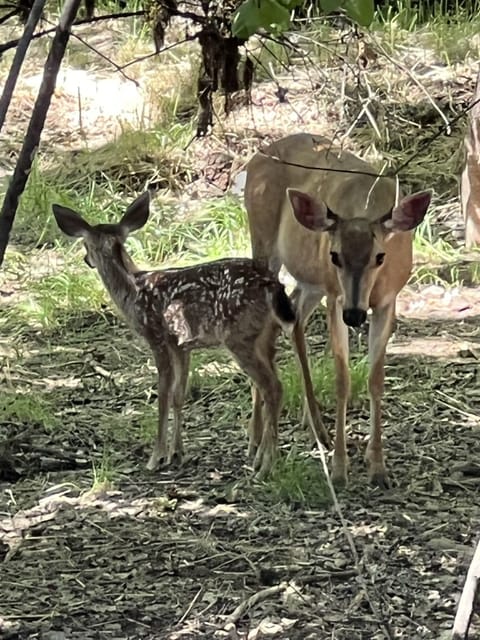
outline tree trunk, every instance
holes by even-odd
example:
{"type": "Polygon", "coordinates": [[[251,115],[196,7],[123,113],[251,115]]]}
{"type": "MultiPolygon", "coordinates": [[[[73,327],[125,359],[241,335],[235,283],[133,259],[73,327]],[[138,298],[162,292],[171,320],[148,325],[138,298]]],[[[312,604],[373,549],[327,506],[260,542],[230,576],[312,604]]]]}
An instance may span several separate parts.
{"type": "Polygon", "coordinates": [[[37,150],[55,86],[57,76],[70,35],[70,28],[76,16],[81,0],[66,0],[56,30],[44,68],[42,81],[25,137],[12,178],[8,187],[0,214],[0,266],[2,265],[12,226],[14,221],[19,199],[24,190],[33,161],[37,150]]]}
{"type": "Polygon", "coordinates": [[[461,178],[460,192],[462,211],[465,222],[465,241],[468,248],[480,245],[480,69],[477,78],[473,101],[478,103],[470,110],[467,133],[464,140],[466,156],[465,163],[461,178]]]}
{"type": "Polygon", "coordinates": [[[46,0],[34,0],[34,2],[25,25],[24,32],[18,43],[8,76],[5,83],[2,95],[0,99],[0,130],[2,129],[8,109],[23,62],[34,31],[37,24],[41,17],[46,0]]]}

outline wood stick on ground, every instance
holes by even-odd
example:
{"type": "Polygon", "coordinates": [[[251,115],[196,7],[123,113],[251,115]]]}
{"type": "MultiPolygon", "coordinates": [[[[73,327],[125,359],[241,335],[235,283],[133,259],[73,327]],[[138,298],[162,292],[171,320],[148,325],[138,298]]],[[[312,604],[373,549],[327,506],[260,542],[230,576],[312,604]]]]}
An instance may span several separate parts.
{"type": "Polygon", "coordinates": [[[452,640],[468,640],[468,634],[471,621],[474,612],[475,604],[480,598],[480,540],[479,540],[468,570],[463,590],[458,605],[453,628],[452,640]]]}
{"type": "Polygon", "coordinates": [[[81,0],[66,0],[56,30],[45,64],[42,80],[25,137],[12,178],[8,187],[0,214],[0,266],[2,265],[11,230],[17,209],[19,199],[25,188],[28,176],[37,150],[55,86],[57,76],[69,38],[71,26],[76,16],[81,0]]]}
{"type": "Polygon", "coordinates": [[[41,17],[46,0],[35,0],[30,11],[22,36],[19,41],[15,53],[3,90],[0,100],[0,131],[2,129],[11,100],[19,74],[35,29],[37,24],[41,17]]]}
{"type": "Polygon", "coordinates": [[[240,620],[246,612],[247,612],[253,607],[267,599],[271,596],[282,592],[286,590],[288,586],[288,582],[282,582],[279,584],[260,590],[239,604],[227,618],[225,622],[224,629],[228,630],[240,620]]]}

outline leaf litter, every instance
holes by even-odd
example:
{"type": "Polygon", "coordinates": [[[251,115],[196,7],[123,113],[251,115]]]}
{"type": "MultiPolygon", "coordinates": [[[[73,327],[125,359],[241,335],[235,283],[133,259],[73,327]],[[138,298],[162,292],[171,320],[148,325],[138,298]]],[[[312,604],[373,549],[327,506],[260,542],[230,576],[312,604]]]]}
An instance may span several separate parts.
{"type": "MultiPolygon", "coordinates": [[[[3,474],[0,479],[0,553],[3,558],[0,583],[0,638],[99,639],[264,638],[362,640],[390,637],[410,640],[447,637],[480,524],[480,402],[478,394],[479,335],[476,290],[468,300],[469,312],[454,298],[419,287],[403,291],[396,334],[389,346],[384,414],[387,459],[395,487],[387,493],[368,487],[363,457],[368,431],[368,402],[349,411],[350,485],[338,497],[356,546],[369,594],[358,576],[335,509],[281,500],[278,493],[262,492],[251,476],[243,427],[248,421],[249,397],[246,380],[235,374],[221,375],[221,385],[204,393],[195,387],[185,409],[187,459],[184,466],[149,474],[144,469],[149,447],[141,419],[155,399],[153,366],[123,324],[105,314],[77,317],[59,331],[26,326],[4,327],[1,339],[2,375],[7,387],[43,393],[54,408],[55,425],[9,416],[0,418],[3,474]],[[374,615],[367,596],[373,598],[381,619],[374,615]]],[[[332,134],[341,123],[335,92],[324,83],[324,69],[299,73],[285,103],[275,101],[276,83],[253,88],[255,128],[251,127],[252,109],[236,109],[229,118],[230,131],[192,145],[193,162],[208,169],[205,153],[220,157],[218,183],[222,190],[228,182],[224,175],[264,139],[275,137],[294,127],[332,134]],[[321,79],[324,93],[311,90],[321,79]]],[[[298,424],[300,416],[282,414],[280,434],[282,452],[307,441],[298,424]]],[[[312,357],[326,349],[325,322],[318,312],[309,327],[312,357]]],[[[407,182],[432,180],[428,155],[406,173],[407,182]]],[[[188,193],[209,194],[217,176],[201,174],[188,193]]],[[[416,115],[412,90],[409,116],[416,138],[428,133],[428,122],[421,133],[413,126],[416,115]]],[[[428,75],[429,90],[443,92],[445,79],[428,75]]],[[[355,130],[357,144],[372,134],[363,121],[355,130]]],[[[398,95],[392,111],[394,123],[405,117],[398,95]]],[[[443,150],[458,146],[460,137],[456,131],[443,150]]],[[[404,154],[407,134],[392,141],[404,154]]],[[[282,358],[293,360],[290,348],[282,341],[282,358]]],[[[434,169],[443,178],[451,172],[442,164],[434,169]]],[[[452,208],[444,214],[449,230],[452,208]]],[[[465,94],[464,85],[453,90],[465,94]]]]}

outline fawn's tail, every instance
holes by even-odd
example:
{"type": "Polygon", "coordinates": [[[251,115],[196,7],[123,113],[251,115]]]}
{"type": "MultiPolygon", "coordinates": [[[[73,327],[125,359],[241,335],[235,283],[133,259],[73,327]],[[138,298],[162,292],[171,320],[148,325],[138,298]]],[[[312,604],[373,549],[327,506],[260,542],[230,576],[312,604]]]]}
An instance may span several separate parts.
{"type": "Polygon", "coordinates": [[[284,287],[280,282],[278,285],[272,296],[272,308],[275,315],[281,325],[285,328],[291,330],[296,320],[296,313],[291,300],[286,293],[284,287]]]}

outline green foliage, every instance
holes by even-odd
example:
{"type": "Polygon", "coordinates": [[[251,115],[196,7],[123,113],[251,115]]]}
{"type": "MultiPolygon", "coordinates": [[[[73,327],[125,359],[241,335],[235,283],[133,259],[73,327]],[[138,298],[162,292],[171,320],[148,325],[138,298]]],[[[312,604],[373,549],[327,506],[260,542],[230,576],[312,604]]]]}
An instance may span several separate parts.
{"type": "MultiPolygon", "coordinates": [[[[302,0],[245,0],[235,12],[232,27],[233,36],[246,39],[263,29],[268,32],[282,32],[289,28],[291,21],[291,13],[293,9],[302,4],[302,0]]],[[[347,15],[361,26],[370,26],[374,16],[374,5],[373,0],[321,0],[320,5],[323,11],[327,13],[339,9],[344,9],[347,15]]]]}
{"type": "Polygon", "coordinates": [[[154,204],[152,215],[144,230],[128,239],[128,246],[136,260],[151,265],[158,265],[165,263],[184,265],[206,260],[211,260],[226,256],[249,255],[250,245],[245,214],[239,200],[230,196],[226,197],[207,201],[201,211],[181,219],[176,209],[169,205],[154,204]]]}
{"type": "Polygon", "coordinates": [[[103,286],[95,272],[85,267],[80,270],[72,265],[58,272],[30,282],[29,289],[30,294],[29,299],[20,303],[20,311],[32,321],[45,328],[61,327],[74,317],[78,317],[84,313],[94,311],[100,312],[102,307],[108,300],[103,286]]]}
{"type": "MultiPolygon", "coordinates": [[[[336,405],[335,372],[333,359],[330,354],[320,355],[316,354],[310,360],[312,378],[316,395],[321,405],[328,409],[332,409],[336,405]]],[[[288,412],[297,414],[303,405],[303,388],[300,374],[297,368],[290,362],[280,366],[280,376],[283,384],[284,398],[284,406],[288,412]]],[[[363,401],[367,396],[368,362],[367,357],[352,357],[350,362],[351,384],[351,403],[355,405],[363,401]]]]}
{"type": "Polygon", "coordinates": [[[47,430],[54,428],[58,425],[58,419],[55,414],[54,408],[44,395],[31,391],[27,393],[8,393],[0,395],[0,423],[20,422],[20,423],[41,425],[47,430]]]}
{"type": "Polygon", "coordinates": [[[331,504],[331,496],[320,462],[309,457],[301,456],[293,449],[286,456],[277,459],[270,475],[262,486],[262,492],[273,502],[283,502],[296,507],[300,506],[312,508],[325,508],[331,504]]]}

